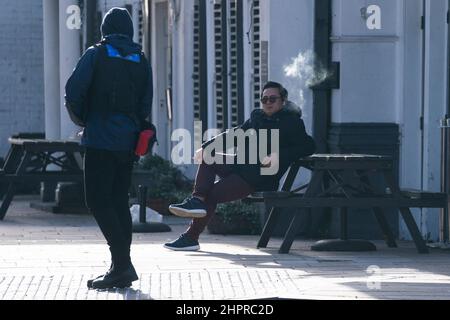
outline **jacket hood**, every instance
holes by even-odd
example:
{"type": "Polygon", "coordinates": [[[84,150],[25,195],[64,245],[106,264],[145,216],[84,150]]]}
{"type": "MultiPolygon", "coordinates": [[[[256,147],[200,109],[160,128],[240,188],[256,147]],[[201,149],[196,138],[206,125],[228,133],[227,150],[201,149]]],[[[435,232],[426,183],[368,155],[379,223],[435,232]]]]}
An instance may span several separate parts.
{"type": "Polygon", "coordinates": [[[283,109],[286,112],[294,114],[299,116],[302,117],[302,111],[301,107],[300,107],[293,102],[289,100],[288,100],[285,105],[283,109]]]}
{"type": "Polygon", "coordinates": [[[133,22],[129,13],[126,9],[120,8],[115,7],[108,11],[105,16],[102,23],[101,27],[102,37],[105,37],[109,35],[116,34],[126,35],[131,39],[133,38],[134,34],[133,22]]]}

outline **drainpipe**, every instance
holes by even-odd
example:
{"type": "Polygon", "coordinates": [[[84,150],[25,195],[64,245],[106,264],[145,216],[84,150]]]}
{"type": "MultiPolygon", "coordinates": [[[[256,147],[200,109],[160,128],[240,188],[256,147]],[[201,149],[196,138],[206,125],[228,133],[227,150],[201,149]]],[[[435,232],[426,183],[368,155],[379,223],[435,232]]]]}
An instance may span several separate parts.
{"type": "Polygon", "coordinates": [[[152,54],[152,50],[151,46],[152,42],[151,25],[151,18],[152,14],[151,12],[152,4],[151,0],[145,0],[144,3],[144,29],[143,46],[143,50],[146,55],[148,59],[151,59],[152,54]]]}
{"type": "Polygon", "coordinates": [[[84,28],[84,34],[83,51],[85,51],[91,46],[95,44],[99,39],[96,39],[95,36],[99,30],[96,30],[97,6],[97,0],[84,0],[84,6],[85,22],[83,26],[84,28]]]}
{"type": "Polygon", "coordinates": [[[329,71],[332,75],[321,83],[312,87],[313,93],[313,136],[315,140],[317,148],[316,153],[328,153],[328,131],[331,120],[331,90],[339,88],[339,63],[332,63],[332,44],[330,40],[332,23],[332,5],[331,0],[315,0],[314,43],[314,49],[317,59],[317,64],[329,71]]]}
{"type": "MultiPolygon", "coordinates": [[[[320,83],[311,87],[313,91],[313,122],[312,131],[313,137],[316,143],[316,153],[329,153],[328,137],[331,120],[331,99],[332,89],[338,89],[340,85],[339,80],[340,63],[336,62],[332,62],[332,44],[330,39],[332,30],[332,4],[331,0],[315,0],[314,17],[314,52],[316,56],[316,69],[323,68],[329,72],[330,76],[320,83]]],[[[323,211],[315,209],[314,216],[321,216],[320,220],[327,221],[332,214],[330,208],[323,211]]],[[[343,214],[341,218],[346,218],[343,214]]]]}
{"type": "MultiPolygon", "coordinates": [[[[449,138],[450,126],[450,120],[447,114],[443,120],[442,118],[441,125],[441,192],[449,194],[449,156],[450,136],[449,138]]],[[[449,243],[449,216],[448,207],[446,208],[442,208],[440,212],[440,230],[439,237],[440,243],[449,243]]]]}
{"type": "MultiPolygon", "coordinates": [[[[447,77],[448,81],[447,86],[447,107],[446,114],[441,123],[441,191],[450,195],[450,189],[449,185],[450,181],[450,151],[449,153],[450,142],[450,68],[450,0],[448,2],[447,23],[448,27],[447,52],[447,77]]],[[[440,243],[445,244],[449,244],[449,231],[450,227],[449,216],[449,207],[440,210],[440,243]]]]}

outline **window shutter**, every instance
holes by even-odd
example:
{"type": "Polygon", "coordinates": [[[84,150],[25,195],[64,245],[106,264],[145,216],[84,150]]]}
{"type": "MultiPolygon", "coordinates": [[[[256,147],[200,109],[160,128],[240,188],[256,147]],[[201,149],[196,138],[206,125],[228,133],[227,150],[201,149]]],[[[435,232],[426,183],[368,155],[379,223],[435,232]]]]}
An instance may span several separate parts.
{"type": "Polygon", "coordinates": [[[260,99],[262,87],[261,82],[262,82],[261,75],[261,51],[260,28],[260,0],[254,0],[252,7],[252,31],[252,63],[254,72],[253,75],[253,88],[254,108],[256,109],[260,108],[260,99]]]}
{"type": "Polygon", "coordinates": [[[200,56],[200,44],[199,13],[200,15],[199,8],[199,4],[197,0],[194,6],[194,19],[193,36],[194,34],[193,43],[194,49],[193,54],[194,58],[193,65],[193,86],[194,90],[193,94],[194,104],[193,103],[194,109],[194,121],[201,121],[200,104],[200,60],[199,62],[200,56]]]}

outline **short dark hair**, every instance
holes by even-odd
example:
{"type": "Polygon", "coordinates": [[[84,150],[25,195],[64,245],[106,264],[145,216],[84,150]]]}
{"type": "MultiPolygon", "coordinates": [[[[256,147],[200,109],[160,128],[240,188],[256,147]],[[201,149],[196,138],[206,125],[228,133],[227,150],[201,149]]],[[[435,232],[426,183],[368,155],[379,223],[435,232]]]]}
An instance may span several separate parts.
{"type": "Polygon", "coordinates": [[[267,89],[272,88],[274,88],[278,89],[282,98],[282,99],[286,101],[288,98],[288,92],[280,83],[272,81],[270,81],[266,83],[263,88],[262,93],[267,89]]]}

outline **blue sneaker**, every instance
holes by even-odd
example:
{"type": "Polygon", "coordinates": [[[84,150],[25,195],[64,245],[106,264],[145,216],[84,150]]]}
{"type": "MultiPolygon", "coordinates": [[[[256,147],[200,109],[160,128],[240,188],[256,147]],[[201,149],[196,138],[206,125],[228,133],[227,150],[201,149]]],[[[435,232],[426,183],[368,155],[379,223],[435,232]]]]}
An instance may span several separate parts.
{"type": "Polygon", "coordinates": [[[199,242],[190,238],[190,237],[184,234],[183,234],[176,240],[172,242],[168,243],[165,244],[164,247],[171,250],[176,251],[197,251],[200,249],[199,242]]]}
{"type": "Polygon", "coordinates": [[[173,214],[180,217],[189,218],[202,218],[207,215],[207,211],[204,202],[199,199],[194,197],[186,198],[181,204],[173,204],[169,206],[169,211],[173,214]]]}

